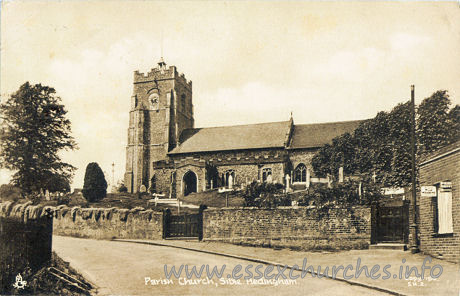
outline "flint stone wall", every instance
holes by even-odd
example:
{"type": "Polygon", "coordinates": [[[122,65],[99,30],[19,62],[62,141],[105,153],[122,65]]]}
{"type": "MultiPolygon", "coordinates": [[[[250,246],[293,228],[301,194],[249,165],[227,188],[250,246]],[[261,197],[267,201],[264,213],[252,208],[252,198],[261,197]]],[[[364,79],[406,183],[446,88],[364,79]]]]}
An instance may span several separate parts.
{"type": "Polygon", "coordinates": [[[371,209],[367,207],[337,208],[329,209],[327,213],[321,212],[314,208],[302,207],[281,207],[276,209],[240,208],[230,208],[205,210],[203,214],[203,241],[218,241],[238,244],[271,247],[286,247],[302,249],[358,249],[367,248],[370,243],[371,235],[371,209]]]}
{"type": "Polygon", "coordinates": [[[163,235],[163,213],[150,210],[145,210],[142,208],[127,209],[111,208],[82,208],[76,207],[70,208],[66,206],[57,206],[54,212],[54,217],[53,234],[58,235],[98,239],[126,238],[137,239],[162,239],[163,235]]]}

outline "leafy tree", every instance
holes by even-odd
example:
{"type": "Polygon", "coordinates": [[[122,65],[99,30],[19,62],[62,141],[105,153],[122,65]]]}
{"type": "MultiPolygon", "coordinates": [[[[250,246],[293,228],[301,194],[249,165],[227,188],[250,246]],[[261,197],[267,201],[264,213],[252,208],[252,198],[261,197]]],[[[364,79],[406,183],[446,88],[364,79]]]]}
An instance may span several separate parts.
{"type": "Polygon", "coordinates": [[[389,124],[390,118],[390,114],[386,112],[379,112],[374,119],[365,121],[355,130],[354,135],[356,146],[356,153],[354,158],[357,168],[354,173],[367,175],[370,181],[375,173],[377,183],[383,183],[387,178],[387,174],[391,169],[392,150],[391,149],[392,141],[390,138],[390,129],[389,124]]]}
{"type": "Polygon", "coordinates": [[[84,185],[82,191],[83,195],[88,202],[94,202],[102,199],[106,196],[107,184],[103,171],[100,167],[96,162],[92,162],[87,165],[85,173],[84,181],[84,185]]]}
{"type": "Polygon", "coordinates": [[[333,153],[333,149],[332,145],[328,144],[326,144],[318,151],[312,159],[312,166],[316,175],[325,177],[328,174],[332,173],[331,165],[330,160],[332,157],[333,153]]]}
{"type": "Polygon", "coordinates": [[[449,111],[448,118],[452,125],[452,133],[451,138],[452,142],[459,141],[460,139],[460,105],[456,105],[449,111]]]}
{"type": "MultiPolygon", "coordinates": [[[[450,143],[455,136],[452,132],[455,124],[449,117],[449,110],[450,100],[446,90],[440,90],[430,96],[422,101],[418,108],[417,136],[418,142],[419,154],[421,155],[432,152],[450,143]]],[[[455,117],[454,113],[451,114],[455,117]]]]}
{"type": "Polygon", "coordinates": [[[389,121],[390,135],[392,155],[391,160],[391,169],[388,173],[385,180],[384,185],[399,187],[403,187],[409,185],[411,181],[411,148],[410,144],[411,134],[411,106],[409,101],[403,104],[399,104],[390,112],[389,121]]]}
{"type": "Polygon", "coordinates": [[[67,112],[61,102],[61,98],[57,96],[54,88],[38,84],[32,85],[27,81],[14,93],[10,96],[6,102],[0,105],[0,111],[3,118],[0,148],[0,167],[15,171],[11,183],[19,187],[27,194],[44,190],[51,189],[50,178],[61,178],[69,183],[75,168],[71,165],[62,161],[57,152],[76,148],[76,144],[71,134],[71,123],[66,117],[67,112]]]}
{"type": "Polygon", "coordinates": [[[0,187],[0,200],[6,201],[8,200],[12,200],[16,201],[22,198],[22,190],[19,188],[10,184],[2,184],[0,187]]]}
{"type": "MultiPolygon", "coordinates": [[[[368,131],[370,139],[370,143],[369,147],[372,166],[361,170],[361,173],[364,173],[368,176],[376,176],[375,181],[382,184],[386,182],[391,171],[391,163],[393,151],[392,149],[393,143],[390,134],[390,113],[384,112],[379,112],[375,118],[369,121],[369,129],[368,131]]],[[[360,158],[363,156],[359,155],[356,157],[360,158]]]]}
{"type": "Polygon", "coordinates": [[[66,193],[70,192],[70,184],[68,179],[59,175],[53,175],[55,176],[50,176],[50,178],[46,186],[50,193],[51,192],[61,192],[66,193]]]}
{"type": "MultiPolygon", "coordinates": [[[[375,118],[362,122],[352,134],[345,134],[333,139],[332,145],[324,145],[312,159],[312,165],[316,175],[323,176],[330,174],[336,175],[339,167],[343,165],[345,174],[359,174],[365,179],[371,181],[375,173],[376,182],[385,186],[406,186],[410,184],[411,162],[410,132],[411,122],[410,101],[396,106],[389,112],[379,112],[375,118]]],[[[448,144],[460,139],[460,106],[457,105],[449,111],[450,100],[447,91],[442,90],[434,93],[428,98],[424,99],[418,108],[417,115],[417,148],[419,156],[436,150],[448,144]]]]}
{"type": "Polygon", "coordinates": [[[346,133],[334,139],[333,140],[332,148],[333,146],[332,162],[331,173],[334,175],[338,174],[339,168],[342,167],[344,168],[344,173],[349,174],[356,171],[356,165],[354,161],[355,149],[355,141],[350,133],[346,133]]]}

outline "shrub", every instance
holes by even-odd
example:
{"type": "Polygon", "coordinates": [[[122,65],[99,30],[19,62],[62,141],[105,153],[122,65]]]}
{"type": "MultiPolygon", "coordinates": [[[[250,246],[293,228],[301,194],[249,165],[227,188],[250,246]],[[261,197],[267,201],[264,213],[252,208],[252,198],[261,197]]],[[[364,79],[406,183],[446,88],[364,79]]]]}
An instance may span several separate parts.
{"type": "Polygon", "coordinates": [[[69,205],[71,199],[69,195],[62,195],[64,196],[59,196],[57,199],[57,205],[69,205]]]}
{"type": "Polygon", "coordinates": [[[6,201],[10,200],[12,201],[16,201],[22,198],[22,190],[19,188],[13,185],[9,184],[4,184],[0,186],[0,199],[6,201]]]}
{"type": "Polygon", "coordinates": [[[284,188],[283,184],[273,183],[263,183],[253,182],[247,186],[243,194],[245,201],[245,206],[251,206],[269,208],[291,204],[290,198],[283,194],[282,189],[284,188]]]}
{"type": "Polygon", "coordinates": [[[103,172],[97,163],[93,162],[94,163],[89,163],[86,169],[84,181],[84,185],[82,191],[83,195],[88,202],[94,202],[102,199],[106,196],[107,184],[103,172]]]}
{"type": "Polygon", "coordinates": [[[122,183],[117,189],[118,192],[120,193],[124,193],[128,191],[127,187],[122,183]]]}
{"type": "Polygon", "coordinates": [[[37,205],[41,203],[42,201],[42,197],[41,195],[36,193],[32,193],[27,196],[27,199],[31,201],[33,205],[37,205]]]}
{"type": "Polygon", "coordinates": [[[368,205],[377,200],[382,196],[379,187],[372,183],[362,183],[361,196],[359,194],[359,182],[351,181],[346,181],[348,182],[334,184],[332,188],[329,188],[322,184],[315,185],[310,187],[307,192],[299,201],[299,205],[305,206],[314,205],[321,208],[335,206],[342,206],[347,207],[355,205],[368,205]]]}

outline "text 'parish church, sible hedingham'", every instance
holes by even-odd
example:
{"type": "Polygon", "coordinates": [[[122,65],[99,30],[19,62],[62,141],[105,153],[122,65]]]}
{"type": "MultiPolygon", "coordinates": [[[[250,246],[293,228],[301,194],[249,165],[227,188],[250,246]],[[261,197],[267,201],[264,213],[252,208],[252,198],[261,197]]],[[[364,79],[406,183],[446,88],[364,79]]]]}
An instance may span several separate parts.
{"type": "Polygon", "coordinates": [[[228,186],[229,180],[235,187],[255,181],[285,183],[287,174],[291,183],[305,184],[322,181],[313,175],[311,160],[316,151],[335,137],[347,132],[352,132],[362,121],[353,121],[313,124],[305,124],[295,125],[292,118],[288,121],[204,128],[194,128],[194,121],[192,95],[192,82],[187,80],[183,74],[179,74],[175,66],[166,67],[166,63],[161,59],[157,67],[145,74],[135,71],[133,92],[129,117],[128,140],[126,160],[125,184],[129,192],[138,192],[143,185],[152,192],[161,193],[168,197],[178,197],[222,186],[228,186]]]}

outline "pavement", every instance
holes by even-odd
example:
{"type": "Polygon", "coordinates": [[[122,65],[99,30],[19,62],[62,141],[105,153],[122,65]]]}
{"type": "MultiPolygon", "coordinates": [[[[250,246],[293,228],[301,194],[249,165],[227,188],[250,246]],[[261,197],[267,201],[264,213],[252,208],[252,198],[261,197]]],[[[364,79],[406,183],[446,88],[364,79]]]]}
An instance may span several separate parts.
{"type": "Polygon", "coordinates": [[[301,268],[306,257],[307,262],[306,266],[313,266],[315,272],[324,273],[324,268],[329,267],[328,274],[331,275],[332,266],[346,266],[351,264],[353,268],[348,270],[345,276],[354,275],[352,279],[343,279],[343,273],[339,272],[336,277],[339,281],[344,281],[352,285],[370,288],[369,294],[379,291],[395,295],[449,295],[460,296],[460,265],[442,260],[431,258],[432,262],[426,262],[425,266],[432,268],[425,270],[424,279],[415,277],[414,273],[405,276],[406,272],[416,266],[420,276],[423,263],[427,256],[420,253],[412,255],[409,251],[391,250],[355,250],[335,252],[305,252],[286,249],[276,250],[269,248],[242,246],[216,242],[201,242],[194,240],[116,240],[130,243],[153,244],[159,246],[167,246],[185,250],[192,250],[236,258],[271,264],[290,265],[291,267],[296,264],[301,268]],[[365,269],[361,272],[360,276],[356,277],[356,266],[359,258],[361,262],[360,267],[367,266],[370,274],[372,267],[379,265],[379,271],[375,275],[381,274],[381,278],[373,279],[365,275],[365,269]],[[391,274],[390,278],[382,279],[386,274],[381,271],[388,265],[385,270],[391,274]],[[439,265],[442,269],[442,273],[438,276],[440,270],[439,265]],[[429,276],[432,270],[433,277],[429,276]]]}
{"type": "MultiPolygon", "coordinates": [[[[247,260],[243,258],[225,256],[203,252],[199,248],[206,249],[206,247],[218,248],[232,245],[201,243],[197,242],[177,241],[158,241],[172,245],[153,245],[153,241],[132,242],[85,239],[69,237],[53,236],[53,250],[90,281],[98,287],[98,294],[107,295],[280,295],[388,295],[384,292],[326,278],[319,279],[308,274],[302,278],[300,271],[294,271],[290,273],[284,269],[277,269],[269,270],[269,265],[247,260]],[[238,281],[231,277],[232,271],[242,268],[237,274],[248,275],[247,268],[255,275],[259,264],[259,271],[268,275],[289,275],[299,278],[288,281],[283,279],[268,281],[260,280],[249,282],[242,278],[238,281]],[[184,276],[187,266],[189,271],[194,265],[199,270],[202,265],[208,265],[212,270],[215,266],[220,272],[225,264],[225,269],[221,278],[215,277],[211,278],[205,274],[200,277],[192,277],[191,281],[184,276]],[[173,265],[178,270],[183,266],[182,274],[169,280],[165,277],[165,263],[169,273],[173,265]],[[196,247],[196,250],[187,250],[182,246],[196,247]]],[[[261,249],[255,248],[249,248],[255,251],[261,249]]]]}

